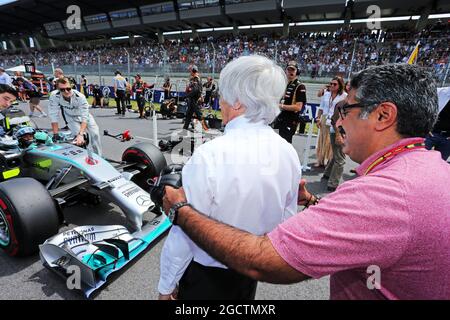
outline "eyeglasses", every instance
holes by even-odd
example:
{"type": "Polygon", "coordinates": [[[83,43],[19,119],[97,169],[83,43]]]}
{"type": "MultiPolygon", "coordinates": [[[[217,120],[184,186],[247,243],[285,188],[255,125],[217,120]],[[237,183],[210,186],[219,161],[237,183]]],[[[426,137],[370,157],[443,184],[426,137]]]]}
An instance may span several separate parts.
{"type": "Polygon", "coordinates": [[[64,91],[69,92],[73,89],[69,87],[70,88],[59,88],[59,90],[63,92],[64,91]]]}
{"type": "Polygon", "coordinates": [[[342,119],[343,119],[347,116],[348,112],[347,110],[354,108],[363,108],[364,106],[359,103],[354,103],[356,104],[345,104],[342,106],[338,106],[338,111],[341,118],[342,119]]]}
{"type": "Polygon", "coordinates": [[[337,83],[330,83],[329,85],[333,86],[337,86],[339,84],[337,83]]]}

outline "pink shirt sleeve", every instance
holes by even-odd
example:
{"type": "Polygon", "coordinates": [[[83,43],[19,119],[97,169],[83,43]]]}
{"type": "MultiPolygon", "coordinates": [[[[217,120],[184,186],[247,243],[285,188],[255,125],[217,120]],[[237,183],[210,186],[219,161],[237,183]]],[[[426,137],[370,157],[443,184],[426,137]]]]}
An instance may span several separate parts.
{"type": "Polygon", "coordinates": [[[376,265],[382,268],[386,268],[398,261],[408,246],[410,234],[410,217],[404,195],[404,189],[396,180],[378,176],[366,176],[349,181],[341,185],[338,190],[321,200],[319,204],[297,214],[280,225],[268,235],[275,249],[286,262],[302,273],[314,278],[318,278],[345,270],[354,269],[376,265]]]}

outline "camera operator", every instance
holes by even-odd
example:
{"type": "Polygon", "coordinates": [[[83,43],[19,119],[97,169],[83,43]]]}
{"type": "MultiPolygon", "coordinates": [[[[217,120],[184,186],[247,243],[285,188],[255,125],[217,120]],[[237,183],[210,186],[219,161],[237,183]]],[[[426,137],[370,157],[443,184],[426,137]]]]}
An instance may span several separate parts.
{"type": "Polygon", "coordinates": [[[294,61],[287,63],[286,72],[289,82],[286,88],[284,98],[280,106],[281,112],[276,119],[274,125],[274,129],[278,129],[280,136],[290,143],[292,143],[292,139],[297,129],[299,122],[299,115],[306,102],[306,87],[298,80],[299,70],[298,64],[294,61]]]}
{"type": "MultiPolygon", "coordinates": [[[[276,117],[279,101],[283,94],[287,82],[283,70],[272,61],[263,56],[242,56],[228,64],[222,71],[220,77],[220,102],[223,122],[226,126],[224,135],[204,144],[197,149],[182,170],[182,183],[185,189],[190,203],[210,217],[258,235],[262,235],[296,212],[298,184],[300,180],[300,164],[297,153],[293,147],[272,130],[268,124],[276,117]]],[[[178,227],[174,225],[171,229],[162,251],[161,258],[161,275],[159,285],[160,299],[169,299],[176,294],[176,285],[179,280],[178,299],[254,299],[257,283],[248,277],[239,274],[225,266],[194,244],[190,238],[178,227]]]]}

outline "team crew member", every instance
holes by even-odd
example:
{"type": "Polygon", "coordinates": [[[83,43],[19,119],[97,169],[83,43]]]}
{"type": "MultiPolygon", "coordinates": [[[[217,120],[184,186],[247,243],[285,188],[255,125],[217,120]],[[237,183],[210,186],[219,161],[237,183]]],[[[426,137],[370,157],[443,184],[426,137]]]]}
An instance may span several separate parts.
{"type": "Polygon", "coordinates": [[[92,148],[94,152],[101,156],[102,154],[100,140],[99,128],[96,123],[93,116],[89,112],[89,105],[84,95],[76,90],[72,89],[69,80],[66,78],[56,80],[58,91],[53,91],[50,96],[49,101],[49,114],[51,121],[53,133],[57,135],[59,130],[58,123],[60,106],[64,109],[65,114],[68,121],[68,125],[72,133],[77,135],[75,141],[77,145],[83,145],[85,141],[83,136],[85,132],[89,133],[90,142],[88,147],[92,148]]]}
{"type": "Polygon", "coordinates": [[[168,77],[166,77],[163,85],[164,95],[164,99],[170,99],[171,97],[172,83],[171,85],[170,78],[168,77]]]}
{"type": "Polygon", "coordinates": [[[120,115],[121,113],[124,117],[126,111],[125,100],[125,98],[127,83],[125,79],[122,75],[120,71],[116,71],[115,73],[115,77],[113,80],[113,84],[117,109],[117,113],[115,114],[120,115]]]}
{"type": "Polygon", "coordinates": [[[214,82],[212,77],[208,77],[208,78],[207,82],[202,86],[206,89],[205,90],[204,104],[207,108],[208,107],[212,106],[212,93],[216,90],[216,86],[214,82]]]}
{"type": "Polygon", "coordinates": [[[209,130],[203,118],[202,112],[199,107],[199,101],[201,97],[202,91],[202,87],[199,72],[198,74],[198,69],[195,65],[191,67],[191,75],[190,79],[189,84],[186,90],[186,97],[188,105],[185,121],[183,129],[187,130],[191,122],[194,112],[198,119],[202,124],[203,130],[209,130]]]}
{"type": "MultiPolygon", "coordinates": [[[[300,180],[300,163],[295,149],[272,130],[268,125],[276,116],[279,101],[284,92],[286,80],[283,70],[277,66],[270,60],[261,56],[247,56],[234,60],[223,69],[220,76],[220,102],[223,122],[226,126],[224,136],[218,138],[204,144],[198,148],[183,169],[182,177],[188,199],[192,205],[211,217],[257,235],[263,235],[285,219],[296,213],[298,184],[300,180]]],[[[169,235],[164,245],[161,258],[161,276],[159,284],[160,299],[168,299],[174,292],[177,282],[180,281],[178,299],[254,299],[257,282],[227,268],[193,243],[180,228],[175,226],[171,228],[169,235]]]]}
{"type": "Polygon", "coordinates": [[[135,98],[138,106],[139,112],[139,119],[143,119],[146,118],[144,112],[145,102],[144,91],[147,85],[146,84],[143,80],[140,74],[135,75],[135,82],[133,85],[132,90],[135,94],[135,98]]]}
{"type": "MultiPolygon", "coordinates": [[[[344,129],[344,152],[354,161],[361,164],[356,170],[360,176],[340,185],[334,193],[319,201],[305,189],[303,180],[299,194],[300,203],[312,206],[281,224],[267,235],[258,236],[235,228],[201,214],[205,209],[185,205],[177,210],[172,210],[174,221],[196,244],[220,262],[251,278],[274,283],[292,283],[330,275],[330,299],[450,299],[450,218],[450,194],[448,190],[450,167],[437,151],[429,151],[424,148],[424,138],[431,129],[437,118],[438,104],[436,84],[431,74],[414,65],[394,64],[368,68],[353,77],[347,105],[341,107],[337,126],[344,129]]],[[[183,190],[166,187],[165,209],[186,201],[183,190]]],[[[246,207],[239,213],[246,215],[246,207]]],[[[236,196],[233,201],[245,198],[236,196]]],[[[228,214],[237,214],[232,209],[228,214]]]]}
{"type": "Polygon", "coordinates": [[[306,102],[306,87],[298,80],[299,70],[298,64],[294,61],[290,61],[286,68],[286,72],[289,82],[286,88],[285,95],[280,106],[281,112],[275,121],[274,129],[278,129],[280,136],[290,143],[292,143],[292,139],[297,129],[299,121],[299,115],[306,102]]]}

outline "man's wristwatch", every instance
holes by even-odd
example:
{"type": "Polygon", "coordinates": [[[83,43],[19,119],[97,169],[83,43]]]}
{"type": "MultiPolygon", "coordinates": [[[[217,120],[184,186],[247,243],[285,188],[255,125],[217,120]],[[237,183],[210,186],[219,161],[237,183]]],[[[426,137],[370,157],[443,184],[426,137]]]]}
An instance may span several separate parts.
{"type": "Polygon", "coordinates": [[[189,206],[192,207],[192,205],[187,202],[178,202],[171,207],[168,213],[168,217],[170,222],[174,225],[176,225],[177,224],[178,212],[179,209],[185,206],[189,206]]]}

